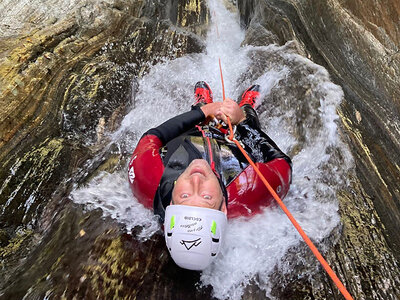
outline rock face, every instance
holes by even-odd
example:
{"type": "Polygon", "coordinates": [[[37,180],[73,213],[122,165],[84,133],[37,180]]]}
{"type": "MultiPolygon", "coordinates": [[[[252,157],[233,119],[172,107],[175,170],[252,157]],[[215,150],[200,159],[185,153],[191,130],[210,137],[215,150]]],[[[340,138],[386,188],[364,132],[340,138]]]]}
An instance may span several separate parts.
{"type": "MultiPolygon", "coordinates": [[[[345,100],[340,109],[342,135],[347,139],[354,155],[356,165],[355,176],[352,180],[352,192],[339,195],[341,220],[343,225],[342,235],[337,245],[327,253],[327,257],[347,286],[351,294],[358,299],[397,299],[400,295],[399,285],[400,275],[398,264],[400,256],[400,233],[398,229],[400,225],[400,197],[398,185],[400,174],[399,150],[400,96],[399,90],[400,78],[399,22],[400,16],[400,5],[398,1],[304,1],[255,0],[251,1],[238,1],[242,24],[248,28],[245,43],[256,45],[266,45],[270,43],[284,44],[292,40],[297,41],[297,52],[326,67],[337,83],[342,86],[345,93],[345,100]]],[[[287,283],[275,291],[278,298],[302,299],[307,297],[322,299],[336,298],[337,293],[322,273],[313,279],[304,281],[290,276],[276,280],[287,283]]]]}
{"type": "MultiPolygon", "coordinates": [[[[111,1],[88,3],[72,3],[65,14],[63,1],[49,1],[49,10],[44,7],[32,7],[21,0],[22,10],[17,10],[11,2],[3,2],[1,10],[4,14],[1,28],[4,36],[0,39],[1,59],[0,71],[1,77],[0,145],[1,177],[1,204],[5,204],[1,221],[8,226],[18,226],[21,222],[25,224],[32,222],[32,217],[26,217],[26,213],[38,210],[39,197],[46,198],[56,189],[48,186],[48,182],[55,182],[67,177],[104,142],[104,133],[115,129],[127,106],[132,105],[128,100],[134,91],[133,80],[161,57],[178,57],[184,53],[200,51],[203,45],[191,31],[194,23],[203,24],[208,17],[203,3],[189,8],[189,2],[182,4],[177,1],[152,5],[142,1],[119,2],[111,1]],[[29,206],[21,207],[26,195],[34,193],[29,206]],[[173,25],[180,25],[188,30],[175,31],[173,25]],[[18,13],[5,14],[10,8],[16,9],[18,13]],[[14,215],[5,220],[4,215],[14,215]],[[165,43],[162,39],[168,39],[169,43],[165,43]]],[[[196,30],[201,33],[202,27],[197,25],[196,30]]]]}
{"type": "MultiPolygon", "coordinates": [[[[135,92],[135,80],[148,70],[149,66],[164,58],[175,58],[187,53],[203,51],[203,44],[199,38],[207,29],[208,11],[203,1],[112,1],[64,1],[55,0],[37,3],[22,1],[3,1],[0,5],[0,162],[1,166],[0,175],[0,257],[1,261],[0,282],[0,298],[9,299],[54,297],[109,298],[119,294],[134,295],[142,283],[139,277],[147,272],[152,282],[153,275],[146,265],[135,265],[144,254],[137,253],[138,261],[124,256],[137,272],[127,280],[138,281],[138,286],[126,285],[128,290],[118,291],[118,284],[107,272],[117,258],[123,264],[124,259],[116,256],[107,261],[99,274],[97,265],[85,264],[89,258],[97,261],[125,250],[126,240],[119,236],[123,231],[112,223],[102,221],[98,212],[83,214],[81,209],[65,197],[75,182],[80,182],[99,167],[100,162],[84,166],[85,161],[96,155],[107,142],[107,134],[116,129],[127,108],[134,104],[129,101],[135,92]],[[86,281],[86,273],[95,275],[86,281]]],[[[113,157],[104,157],[111,167],[120,167],[113,157]]],[[[186,281],[194,280],[190,287],[195,290],[196,278],[188,277],[186,281]]],[[[160,240],[158,235],[152,243],[156,245],[160,240]]],[[[170,294],[169,290],[159,293],[170,294]]]]}
{"type": "MultiPolygon", "coordinates": [[[[82,207],[72,203],[67,196],[74,183],[81,183],[98,169],[121,169],[120,160],[130,153],[104,154],[101,150],[108,141],[107,134],[117,128],[121,118],[134,103],[129,100],[135,93],[135,80],[147,72],[149,66],[166,57],[171,58],[202,51],[204,46],[200,38],[207,31],[209,17],[205,1],[181,0],[148,1],[144,0],[63,1],[55,0],[36,3],[6,0],[0,3],[0,196],[0,299],[73,298],[83,299],[136,298],[211,298],[209,289],[197,289],[198,274],[180,271],[168,258],[161,235],[157,235],[144,243],[138,241],[109,219],[103,220],[99,211],[84,212],[82,207]],[[89,160],[96,155],[104,159],[89,160]]],[[[356,163],[355,175],[351,175],[351,190],[339,193],[342,228],[331,235],[340,237],[338,241],[328,238],[326,243],[331,246],[324,255],[356,299],[397,299],[400,295],[400,274],[398,263],[400,256],[400,157],[400,113],[400,49],[400,3],[395,0],[378,1],[256,0],[247,1],[237,0],[242,23],[247,29],[245,43],[254,45],[283,44],[294,39],[296,52],[326,67],[345,93],[345,100],[340,109],[342,137],[350,144],[356,163]]],[[[313,273],[316,264],[309,250],[302,248],[287,254],[296,256],[300,251],[305,260],[292,274],[277,274],[272,280],[277,281],[272,294],[278,299],[340,299],[338,292],[324,272],[313,273]]],[[[250,286],[244,297],[248,299],[264,299],[264,293],[250,286]]]]}

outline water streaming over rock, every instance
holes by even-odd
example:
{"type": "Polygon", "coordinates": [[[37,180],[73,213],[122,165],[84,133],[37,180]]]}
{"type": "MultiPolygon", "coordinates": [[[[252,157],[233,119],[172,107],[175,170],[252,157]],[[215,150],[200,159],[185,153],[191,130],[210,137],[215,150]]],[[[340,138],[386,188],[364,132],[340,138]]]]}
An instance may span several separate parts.
{"type": "MultiPolygon", "coordinates": [[[[227,96],[236,100],[251,83],[261,84],[263,94],[257,108],[263,129],[272,137],[282,150],[293,158],[293,182],[285,203],[310,237],[318,243],[330,234],[333,229],[339,225],[338,204],[336,193],[344,184],[346,173],[352,168],[352,158],[338,136],[336,122],[337,118],[336,109],[343,97],[341,88],[332,83],[326,70],[294,52],[291,42],[283,46],[272,45],[260,47],[241,45],[245,32],[240,28],[237,15],[229,11],[219,1],[211,0],[209,4],[213,23],[206,37],[206,50],[202,53],[189,55],[173,60],[166,60],[150,68],[149,72],[139,80],[132,109],[124,119],[121,126],[112,136],[112,143],[124,151],[132,152],[141,135],[147,130],[178,114],[188,110],[193,100],[193,85],[200,80],[208,81],[213,90],[215,100],[222,100],[222,94],[217,58],[221,58],[227,96]],[[299,101],[301,95],[304,99],[299,101]]],[[[279,207],[266,208],[263,213],[250,219],[243,218],[230,221],[226,239],[222,252],[213,264],[201,274],[201,286],[211,285],[216,298],[240,299],[248,284],[256,284],[268,294],[271,288],[269,278],[277,268],[282,272],[288,272],[283,262],[287,251],[300,245],[300,237],[279,207]]],[[[101,172],[84,187],[76,187],[71,194],[75,202],[85,204],[87,209],[102,208],[104,216],[110,216],[125,225],[128,230],[138,225],[143,227],[139,237],[144,241],[160,230],[157,219],[133,198],[129,189],[126,170],[111,173],[101,172]]]]}

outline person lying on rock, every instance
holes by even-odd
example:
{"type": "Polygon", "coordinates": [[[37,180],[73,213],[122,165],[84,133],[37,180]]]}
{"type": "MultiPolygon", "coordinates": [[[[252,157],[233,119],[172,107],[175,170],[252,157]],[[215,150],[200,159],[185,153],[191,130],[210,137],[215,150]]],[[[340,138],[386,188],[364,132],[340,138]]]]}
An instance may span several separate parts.
{"type": "Polygon", "coordinates": [[[211,263],[220,250],[227,219],[242,216],[252,216],[270,204],[273,198],[237,146],[228,139],[226,126],[221,127],[215,119],[222,121],[226,124],[228,116],[235,128],[235,138],[239,141],[278,195],[282,198],[287,194],[291,180],[292,164],[290,158],[282,152],[270,137],[261,130],[259,120],[254,108],[260,95],[260,85],[253,85],[244,92],[239,104],[229,98],[222,102],[213,102],[212,90],[207,83],[201,81],[195,84],[195,102],[189,111],[179,115],[148,131],[141,138],[132,156],[129,166],[129,182],[134,196],[147,208],[152,208],[164,223],[164,230],[167,247],[176,264],[184,268],[194,270],[203,270],[211,263]]]}

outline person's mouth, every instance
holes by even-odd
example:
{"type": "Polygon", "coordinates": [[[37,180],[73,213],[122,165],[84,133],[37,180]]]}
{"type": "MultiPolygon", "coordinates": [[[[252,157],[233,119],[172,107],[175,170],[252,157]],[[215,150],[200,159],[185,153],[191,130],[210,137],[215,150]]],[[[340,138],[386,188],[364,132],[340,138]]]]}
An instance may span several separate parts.
{"type": "Polygon", "coordinates": [[[205,177],[206,175],[206,173],[202,168],[196,167],[192,169],[190,173],[190,177],[191,176],[195,174],[199,174],[205,177]]]}

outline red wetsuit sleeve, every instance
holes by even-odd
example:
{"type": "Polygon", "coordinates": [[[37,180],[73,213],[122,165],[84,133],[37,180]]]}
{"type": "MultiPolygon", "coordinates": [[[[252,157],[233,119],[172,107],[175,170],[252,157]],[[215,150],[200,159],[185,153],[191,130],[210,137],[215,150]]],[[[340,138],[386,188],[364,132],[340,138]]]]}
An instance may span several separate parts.
{"type": "MultiPolygon", "coordinates": [[[[251,165],[250,165],[237,176],[227,187],[229,201],[228,202],[228,217],[233,218],[241,216],[251,216],[260,212],[265,207],[270,205],[274,200],[272,196],[251,165]]],[[[256,163],[256,165],[272,187],[281,198],[285,197],[289,189],[291,178],[291,167],[287,161],[283,158],[277,158],[265,163],[256,163]]]]}
{"type": "Polygon", "coordinates": [[[149,134],[142,137],[137,146],[132,156],[128,169],[129,183],[134,196],[135,196],[138,201],[148,208],[153,208],[153,200],[164,169],[163,163],[158,150],[163,146],[161,141],[157,136],[149,134]]]}

